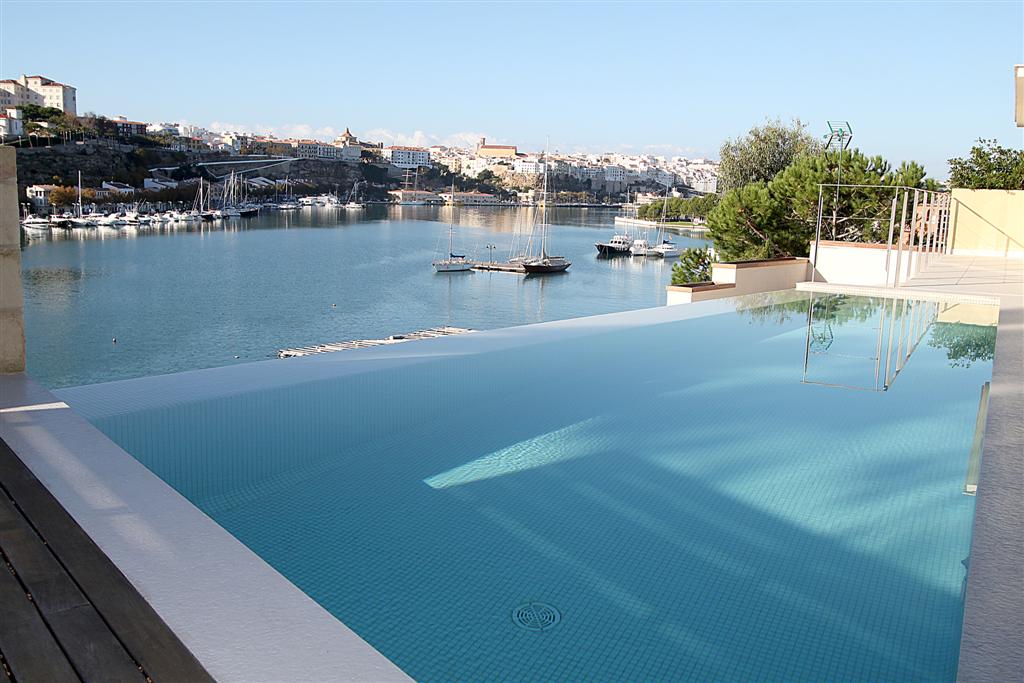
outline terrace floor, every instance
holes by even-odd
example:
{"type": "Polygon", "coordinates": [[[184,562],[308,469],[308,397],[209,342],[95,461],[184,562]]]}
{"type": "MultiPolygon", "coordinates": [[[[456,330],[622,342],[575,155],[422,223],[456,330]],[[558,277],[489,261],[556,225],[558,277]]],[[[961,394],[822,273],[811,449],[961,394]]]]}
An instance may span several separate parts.
{"type": "Polygon", "coordinates": [[[1024,258],[1004,258],[980,256],[934,256],[903,288],[962,294],[975,294],[999,297],[1004,306],[1019,306],[1024,294],[1024,258]]]}
{"type": "Polygon", "coordinates": [[[129,582],[5,443],[0,439],[0,557],[5,565],[0,571],[0,681],[210,681],[211,677],[129,582]]]}

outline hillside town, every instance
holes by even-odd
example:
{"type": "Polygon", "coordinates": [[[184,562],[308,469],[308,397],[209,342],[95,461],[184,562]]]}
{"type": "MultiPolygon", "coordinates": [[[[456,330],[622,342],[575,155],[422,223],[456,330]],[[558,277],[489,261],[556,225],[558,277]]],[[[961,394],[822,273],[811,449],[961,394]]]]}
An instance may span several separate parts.
{"type": "MultiPolygon", "coordinates": [[[[205,180],[222,183],[229,165],[247,187],[299,195],[325,191],[328,186],[362,181],[367,201],[403,203],[536,204],[544,173],[550,176],[556,201],[584,204],[644,204],[670,193],[679,197],[716,193],[718,164],[706,158],[614,153],[564,153],[557,151],[524,150],[513,144],[495,144],[482,137],[472,148],[448,146],[415,147],[360,139],[347,128],[333,140],[279,138],[272,135],[208,129],[188,123],[139,121],[124,115],[78,114],[76,87],[39,75],[0,80],[0,139],[21,149],[45,148],[59,155],[61,148],[104,145],[128,153],[138,150],[174,153],[178,163],[148,168],[144,178],[137,173],[94,179],[87,196],[100,200],[163,192],[205,180]],[[198,160],[211,172],[182,177],[198,160]],[[337,164],[358,168],[359,173],[338,173],[337,164]],[[460,185],[453,198],[450,184],[460,185]]],[[[64,183],[35,183],[23,189],[23,197],[36,213],[48,211],[52,190],[72,183],[74,156],[54,174],[64,183]]],[[[37,154],[22,163],[28,167],[41,157],[37,154]]]]}

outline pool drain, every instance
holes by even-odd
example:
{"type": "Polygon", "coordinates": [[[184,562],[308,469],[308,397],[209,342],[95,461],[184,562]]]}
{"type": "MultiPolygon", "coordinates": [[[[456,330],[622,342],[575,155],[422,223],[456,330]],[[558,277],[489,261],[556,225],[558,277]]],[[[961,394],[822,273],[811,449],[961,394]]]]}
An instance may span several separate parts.
{"type": "Polygon", "coordinates": [[[536,602],[529,602],[516,607],[512,612],[512,619],[515,624],[524,629],[532,631],[543,631],[551,628],[558,624],[561,618],[560,612],[555,608],[544,603],[536,602]]]}

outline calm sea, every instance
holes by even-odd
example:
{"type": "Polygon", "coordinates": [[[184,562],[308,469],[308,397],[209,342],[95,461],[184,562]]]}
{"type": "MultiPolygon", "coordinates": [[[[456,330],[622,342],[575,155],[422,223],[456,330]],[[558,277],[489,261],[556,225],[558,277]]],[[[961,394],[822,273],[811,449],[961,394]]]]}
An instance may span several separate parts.
{"type": "MultiPolygon", "coordinates": [[[[199,227],[76,230],[27,243],[22,254],[29,373],[48,387],[62,387],[265,359],[281,348],[360,338],[376,338],[442,325],[487,329],[662,305],[672,265],[660,260],[598,259],[593,242],[611,237],[613,211],[559,208],[553,212],[552,252],[570,257],[574,265],[564,275],[534,276],[483,272],[435,274],[429,262],[446,250],[450,207],[379,207],[357,213],[324,208],[274,213],[199,227]]],[[[517,229],[530,224],[532,210],[507,208],[458,208],[456,246],[474,258],[506,260],[517,229]]],[[[695,247],[703,242],[676,236],[676,243],[695,247]]]]}

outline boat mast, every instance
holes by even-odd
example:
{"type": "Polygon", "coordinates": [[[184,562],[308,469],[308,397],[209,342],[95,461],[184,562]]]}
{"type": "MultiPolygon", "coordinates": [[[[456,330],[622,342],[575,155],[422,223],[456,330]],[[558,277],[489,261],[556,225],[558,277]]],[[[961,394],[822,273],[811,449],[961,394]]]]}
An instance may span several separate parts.
{"type": "Polygon", "coordinates": [[[78,174],[78,217],[82,218],[83,214],[82,203],[82,193],[81,176],[81,172],[79,169],[78,174]]]}
{"type": "Polygon", "coordinates": [[[671,178],[667,184],[665,197],[663,201],[660,223],[657,235],[658,244],[660,245],[664,238],[664,226],[666,217],[667,206],[672,183],[671,184],[671,178]]]}
{"type": "Polygon", "coordinates": [[[547,257],[546,249],[547,233],[546,215],[548,190],[548,142],[545,147],[544,160],[543,191],[542,196],[541,223],[541,250],[540,257],[543,259],[547,257]]]}
{"type": "Polygon", "coordinates": [[[449,228],[449,258],[454,258],[453,236],[456,201],[455,194],[455,183],[453,179],[452,186],[452,204],[449,228]]]}

